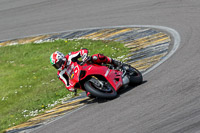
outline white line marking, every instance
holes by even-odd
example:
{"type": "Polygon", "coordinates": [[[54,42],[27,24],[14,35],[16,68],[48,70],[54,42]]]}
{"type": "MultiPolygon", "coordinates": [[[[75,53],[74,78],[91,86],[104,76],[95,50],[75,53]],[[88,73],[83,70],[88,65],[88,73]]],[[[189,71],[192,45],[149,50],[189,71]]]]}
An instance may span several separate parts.
{"type": "Polygon", "coordinates": [[[28,131],[25,132],[29,133],[34,132],[34,131],[39,129],[46,125],[50,124],[64,117],[64,116],[68,116],[75,112],[76,112],[87,106],[88,105],[84,105],[76,109],[71,111],[72,112],[66,113],[66,114],[56,118],[53,120],[49,122],[45,123],[42,125],[32,130],[28,131]]]}

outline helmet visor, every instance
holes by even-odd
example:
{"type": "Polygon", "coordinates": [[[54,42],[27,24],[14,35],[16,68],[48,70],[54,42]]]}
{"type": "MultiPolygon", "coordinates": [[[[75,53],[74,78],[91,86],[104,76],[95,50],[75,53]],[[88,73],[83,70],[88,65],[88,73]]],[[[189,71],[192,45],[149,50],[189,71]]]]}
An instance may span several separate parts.
{"type": "Polygon", "coordinates": [[[58,63],[56,63],[52,65],[57,69],[59,69],[64,63],[64,61],[62,59],[57,62],[58,63]]]}

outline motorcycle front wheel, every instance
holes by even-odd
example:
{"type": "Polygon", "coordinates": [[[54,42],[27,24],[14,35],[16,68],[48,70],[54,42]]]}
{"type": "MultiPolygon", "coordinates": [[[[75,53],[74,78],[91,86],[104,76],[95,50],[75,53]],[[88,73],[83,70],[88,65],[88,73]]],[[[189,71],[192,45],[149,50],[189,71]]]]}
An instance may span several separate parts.
{"type": "Polygon", "coordinates": [[[130,67],[129,72],[130,79],[130,83],[129,84],[133,86],[133,85],[137,85],[142,84],[143,81],[143,77],[140,71],[139,71],[135,68],[134,67],[130,67]]]}
{"type": "Polygon", "coordinates": [[[84,86],[86,90],[86,91],[90,92],[93,96],[101,98],[109,99],[113,99],[117,97],[117,93],[113,87],[106,81],[102,81],[96,78],[91,78],[91,79],[85,82],[84,86]]]}

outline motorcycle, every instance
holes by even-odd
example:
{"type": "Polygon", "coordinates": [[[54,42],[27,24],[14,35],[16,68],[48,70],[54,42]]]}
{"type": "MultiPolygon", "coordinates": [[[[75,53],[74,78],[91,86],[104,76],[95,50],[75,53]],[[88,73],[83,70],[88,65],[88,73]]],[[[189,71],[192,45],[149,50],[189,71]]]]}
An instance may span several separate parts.
{"type": "Polygon", "coordinates": [[[120,69],[116,69],[113,65],[105,65],[93,64],[89,59],[84,62],[80,62],[78,61],[74,62],[73,61],[69,68],[68,66],[67,72],[69,76],[69,81],[70,85],[74,87],[76,89],[80,89],[87,92],[90,92],[91,96],[89,97],[96,97],[108,99],[112,99],[117,97],[118,96],[117,92],[122,88],[126,87],[129,85],[137,85],[142,83],[143,79],[142,75],[137,69],[126,64],[122,65],[120,69]]]}

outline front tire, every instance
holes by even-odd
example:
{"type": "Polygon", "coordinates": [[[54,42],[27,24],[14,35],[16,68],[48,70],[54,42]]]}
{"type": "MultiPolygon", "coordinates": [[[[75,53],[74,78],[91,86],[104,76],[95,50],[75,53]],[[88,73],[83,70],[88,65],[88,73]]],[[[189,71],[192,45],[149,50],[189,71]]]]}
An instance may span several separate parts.
{"type": "Polygon", "coordinates": [[[107,88],[104,88],[110,91],[103,91],[103,89],[101,90],[93,83],[95,79],[97,82],[103,82],[101,81],[100,80],[95,78],[91,78],[91,79],[85,82],[84,86],[86,90],[87,91],[91,93],[91,95],[95,96],[96,97],[108,99],[113,99],[117,97],[117,93],[113,87],[106,81],[105,80],[106,84],[106,85],[103,86],[107,88]]]}
{"type": "Polygon", "coordinates": [[[140,71],[139,71],[135,68],[134,67],[130,67],[129,74],[130,77],[130,81],[129,85],[134,86],[132,85],[137,85],[142,84],[143,80],[143,77],[140,71]]]}

